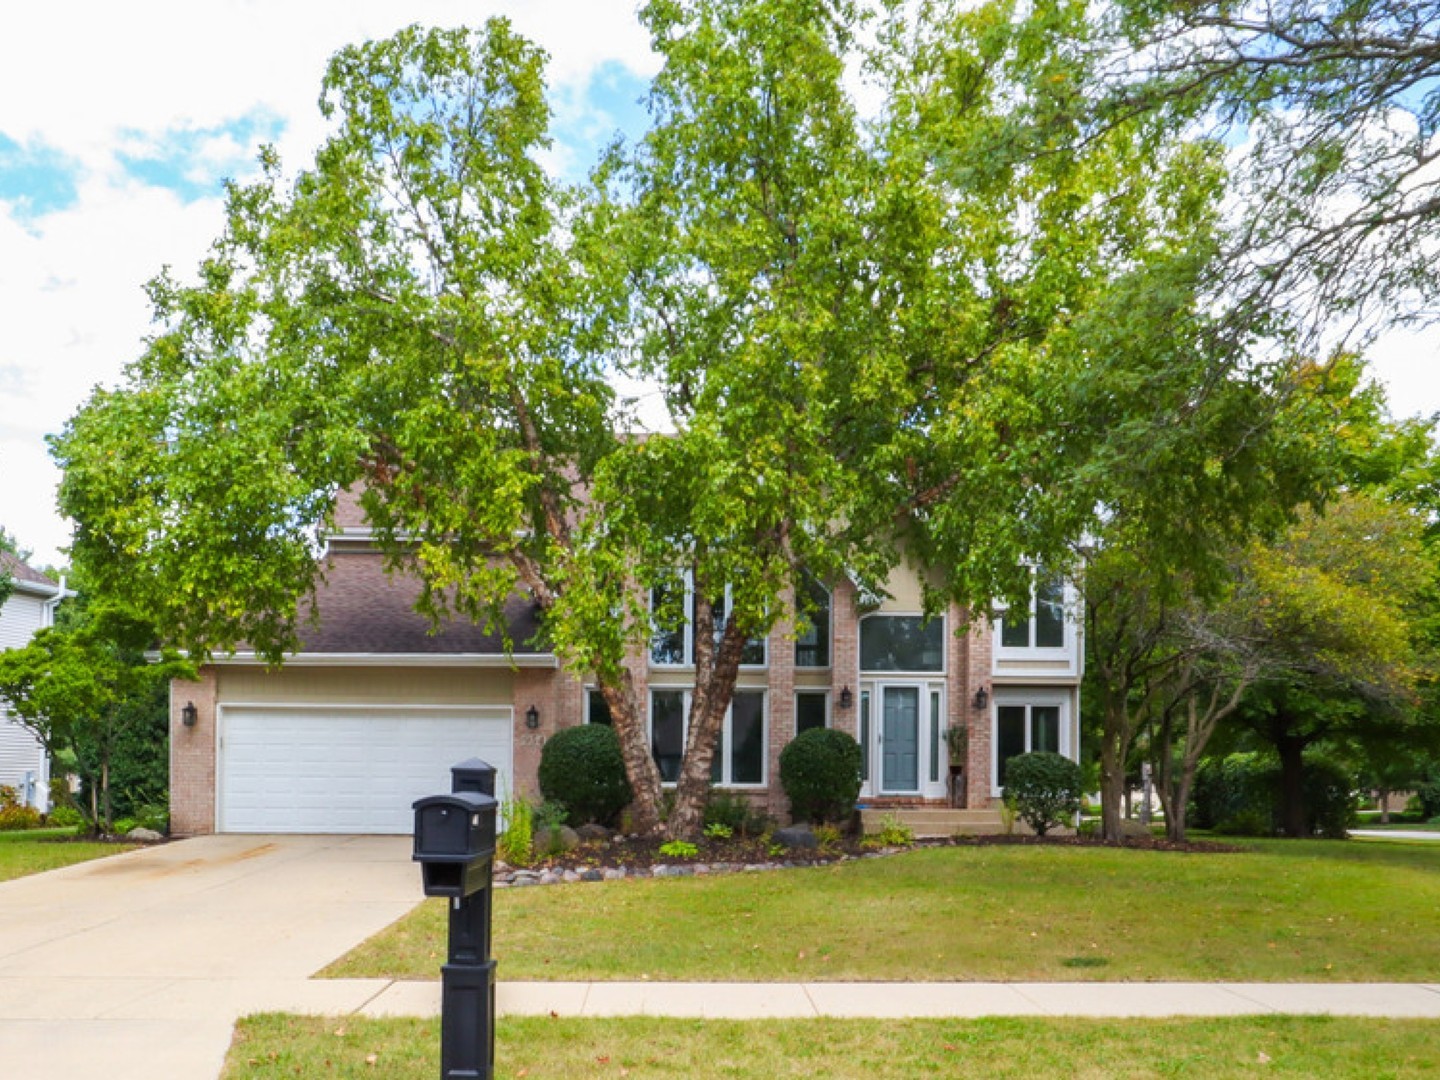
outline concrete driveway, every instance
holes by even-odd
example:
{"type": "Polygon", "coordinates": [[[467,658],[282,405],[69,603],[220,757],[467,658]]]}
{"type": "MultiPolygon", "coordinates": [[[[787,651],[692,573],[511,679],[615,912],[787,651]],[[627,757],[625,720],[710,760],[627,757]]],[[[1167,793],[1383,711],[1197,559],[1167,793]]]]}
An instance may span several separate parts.
{"type": "Polygon", "coordinates": [[[0,884],[0,1061],[6,1074],[33,1080],[98,1075],[114,1080],[195,1080],[217,1076],[237,1017],[261,1009],[340,1014],[357,1010],[378,992],[375,981],[309,980],[310,975],[413,908],[422,897],[409,837],[217,836],[181,841],[0,884]]]}

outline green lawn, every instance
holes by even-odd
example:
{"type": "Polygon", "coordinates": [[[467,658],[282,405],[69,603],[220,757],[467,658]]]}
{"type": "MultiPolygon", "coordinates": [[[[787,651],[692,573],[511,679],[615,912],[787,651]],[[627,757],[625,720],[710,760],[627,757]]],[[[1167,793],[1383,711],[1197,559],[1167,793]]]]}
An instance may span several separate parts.
{"type": "MultiPolygon", "coordinates": [[[[1440,968],[1440,845],[1273,840],[1239,853],[1190,854],[1105,848],[1005,846],[939,848],[809,870],[500,890],[496,897],[494,952],[503,980],[997,980],[1426,981],[1440,968]]],[[[437,978],[445,947],[445,907],[431,901],[326,970],[325,975],[437,978]]]]}
{"type": "Polygon", "coordinates": [[[66,839],[74,836],[74,828],[0,832],[0,882],[131,850],[134,845],[77,841],[66,839]]]}
{"type": "MultiPolygon", "coordinates": [[[[502,1019],[497,1026],[496,1076],[501,1077],[781,1077],[1038,1077],[1355,1077],[1369,1080],[1440,1075],[1440,1022],[1343,1018],[1260,1017],[1219,1019],[1114,1021],[1016,1019],[896,1021],[797,1020],[753,1022],[665,1020],[648,1018],[582,1020],[543,1018],[502,1019]]],[[[438,1021],[331,1019],[268,1015],[240,1022],[223,1077],[227,1080],[270,1077],[314,1076],[429,1080],[438,1073],[438,1021]]]]}

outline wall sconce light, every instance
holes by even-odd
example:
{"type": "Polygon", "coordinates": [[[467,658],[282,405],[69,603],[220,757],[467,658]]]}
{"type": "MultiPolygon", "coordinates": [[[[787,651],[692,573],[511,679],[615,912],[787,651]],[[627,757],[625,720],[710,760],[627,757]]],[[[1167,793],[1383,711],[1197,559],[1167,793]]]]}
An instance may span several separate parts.
{"type": "Polygon", "coordinates": [[[193,701],[185,704],[181,711],[182,724],[187,727],[194,727],[198,719],[198,711],[193,701]]]}
{"type": "Polygon", "coordinates": [[[839,696],[839,706],[843,709],[849,709],[853,703],[853,693],[847,684],[842,690],[839,696]]]}
{"type": "Polygon", "coordinates": [[[525,724],[527,729],[534,730],[538,728],[539,724],[539,713],[536,706],[531,705],[527,710],[525,714],[525,724]]]}
{"type": "Polygon", "coordinates": [[[989,700],[989,693],[986,687],[982,686],[975,693],[973,701],[973,707],[978,710],[983,710],[987,707],[989,700]]]}

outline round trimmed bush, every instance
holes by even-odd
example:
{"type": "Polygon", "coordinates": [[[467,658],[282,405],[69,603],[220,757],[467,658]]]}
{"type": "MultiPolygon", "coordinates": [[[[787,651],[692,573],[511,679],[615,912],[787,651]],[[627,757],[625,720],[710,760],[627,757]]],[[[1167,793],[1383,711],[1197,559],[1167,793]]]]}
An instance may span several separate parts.
{"type": "Polygon", "coordinates": [[[1080,809],[1082,774],[1079,764],[1055,752],[1042,751],[1023,754],[1010,759],[1006,764],[1005,799],[1037,835],[1044,836],[1049,829],[1073,819],[1080,809]]]}
{"type": "Polygon", "coordinates": [[[779,761],[781,784],[790,802],[794,820],[818,822],[843,820],[852,812],[861,784],[862,752],[854,737],[835,729],[815,728],[802,733],[783,748],[779,761]]]}
{"type": "Polygon", "coordinates": [[[547,740],[542,751],[538,774],[539,783],[544,798],[564,804],[572,824],[594,823],[612,825],[622,809],[631,802],[632,796],[617,735],[611,727],[601,724],[584,724],[559,731],[547,740]]]}

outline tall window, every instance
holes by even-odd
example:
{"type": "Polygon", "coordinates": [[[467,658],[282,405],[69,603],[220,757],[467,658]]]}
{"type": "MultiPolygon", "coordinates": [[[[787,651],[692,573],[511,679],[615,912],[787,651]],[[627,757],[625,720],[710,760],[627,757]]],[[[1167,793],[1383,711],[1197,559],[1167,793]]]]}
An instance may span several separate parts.
{"type": "Polygon", "coordinates": [[[600,690],[591,688],[587,691],[586,706],[586,722],[613,726],[613,720],[608,704],[600,690]]]}
{"type": "Polygon", "coordinates": [[[1060,752],[1060,707],[1056,705],[1018,704],[1004,704],[996,707],[996,765],[998,786],[1004,788],[1007,765],[1010,759],[1028,752],[1043,751],[1060,752]]]}
{"type": "MultiPolygon", "coordinates": [[[[694,592],[687,575],[684,579],[676,578],[669,583],[655,586],[651,592],[651,610],[668,617],[664,620],[656,619],[652,628],[651,659],[656,666],[688,666],[694,664],[694,592]],[[685,612],[685,621],[679,625],[673,625],[673,616],[677,610],[685,612]]],[[[730,590],[727,586],[725,593],[711,602],[714,625],[714,639],[717,645],[724,634],[731,606],[730,590]]],[[[763,638],[748,638],[744,644],[740,662],[742,666],[762,666],[767,662],[766,643],[763,638]]]]}
{"type": "Polygon", "coordinates": [[[1035,574],[1031,601],[1026,607],[1008,610],[1001,618],[1001,645],[1006,648],[1063,648],[1065,644],[1064,582],[1059,576],[1038,569],[1035,574]]]}
{"type": "MultiPolygon", "coordinates": [[[[724,720],[712,767],[712,783],[724,786],[759,786],[765,784],[765,755],[767,745],[765,691],[736,689],[724,720]]],[[[651,730],[652,752],[663,783],[678,782],[688,729],[690,691],[677,689],[656,689],[651,691],[651,730]]]]}
{"type": "Polygon", "coordinates": [[[944,670],[944,623],[942,618],[926,619],[920,616],[900,615],[871,615],[862,620],[860,626],[860,665],[862,670],[880,672],[939,672],[944,670]]]}
{"type": "Polygon", "coordinates": [[[817,580],[806,573],[801,587],[806,591],[804,597],[797,597],[797,617],[807,620],[809,625],[796,637],[795,652],[795,665],[802,668],[819,667],[829,667],[831,662],[831,593],[817,580]]]}
{"type": "Polygon", "coordinates": [[[829,695],[827,691],[819,690],[800,690],[795,693],[795,734],[798,735],[808,730],[828,727],[829,695]]]}

